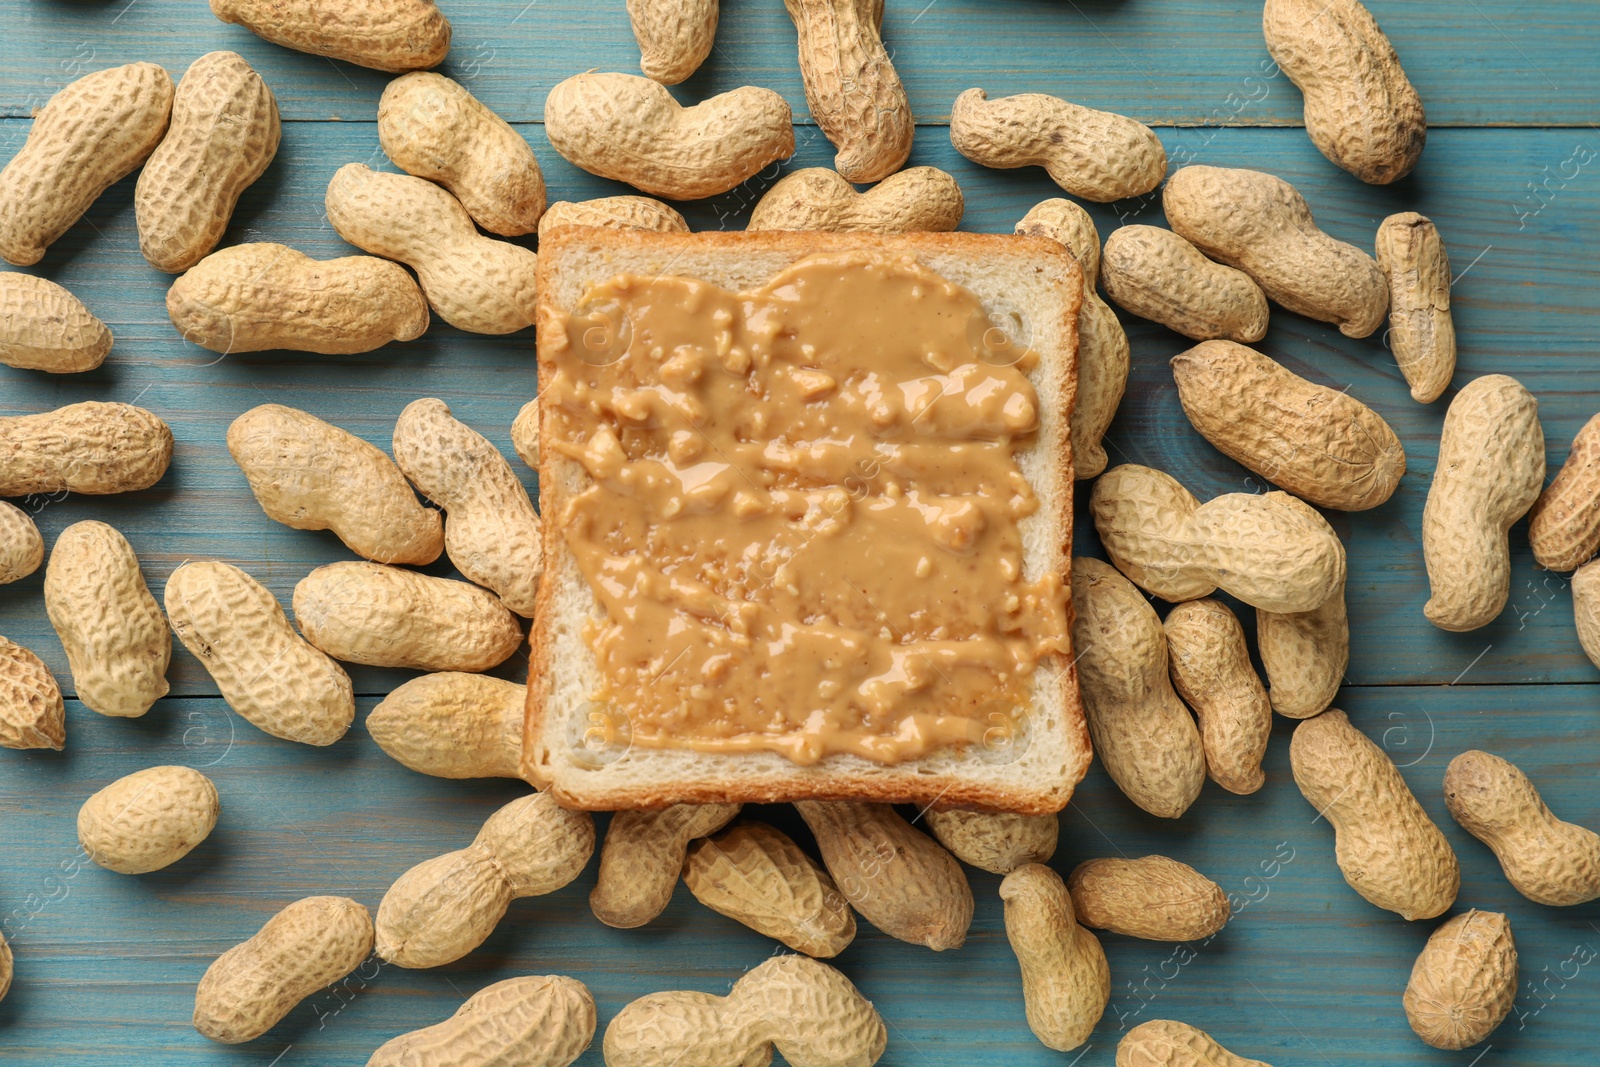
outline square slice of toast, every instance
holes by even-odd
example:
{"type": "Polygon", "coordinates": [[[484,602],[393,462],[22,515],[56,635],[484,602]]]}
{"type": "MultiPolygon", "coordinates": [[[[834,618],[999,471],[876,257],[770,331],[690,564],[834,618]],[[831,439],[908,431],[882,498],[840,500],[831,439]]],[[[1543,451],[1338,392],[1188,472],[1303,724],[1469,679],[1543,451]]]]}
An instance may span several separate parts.
{"type": "MultiPolygon", "coordinates": [[[[1047,654],[1031,676],[1032,702],[994,743],[962,745],[892,764],[839,753],[805,766],[771,750],[727,753],[632,745],[626,729],[588,699],[601,686],[599,667],[583,630],[603,613],[558,525],[568,500],[592,484],[584,466],[554,448],[549,417],[542,421],[540,493],[544,527],[545,568],[533,627],[523,759],[524,776],[568,805],[591,810],[644,809],[682,802],[787,802],[802,799],[853,799],[1041,814],[1061,810],[1086,771],[1091,752],[1071,654],[1047,654]]],[[[1076,390],[1077,316],[1082,293],[1081,270],[1064,247],[1043,238],[949,233],[892,236],[810,233],[656,234],[593,228],[565,228],[540,240],[538,372],[542,383],[555,373],[556,319],[576,307],[590,288],[620,274],[685,276],[736,291],[754,290],[794,263],[814,254],[869,250],[913,255],[922,265],[977,295],[993,322],[1018,331],[1040,358],[1029,377],[1039,399],[1038,428],[1016,457],[1041,506],[1019,522],[1026,580],[1057,570],[1070,591],[1073,471],[1068,428],[1076,390]]]]}

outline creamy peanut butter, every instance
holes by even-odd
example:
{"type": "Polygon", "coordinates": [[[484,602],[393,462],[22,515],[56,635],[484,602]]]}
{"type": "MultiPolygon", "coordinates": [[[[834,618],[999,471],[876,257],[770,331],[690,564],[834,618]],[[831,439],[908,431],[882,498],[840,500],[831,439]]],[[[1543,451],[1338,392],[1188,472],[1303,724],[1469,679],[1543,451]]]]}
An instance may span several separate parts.
{"type": "Polygon", "coordinates": [[[634,744],[723,752],[771,749],[803,764],[840,752],[888,763],[979,740],[1031,703],[1031,676],[1041,659],[1067,649],[1065,597],[1059,573],[1026,578],[1019,522],[1039,506],[1015,459],[1036,431],[1038,399],[1027,377],[1038,356],[994,329],[978,298],[905,256],[853,252],[806,257],[754,292],[736,293],[686,277],[622,275],[593,288],[565,320],[565,343],[554,342],[556,373],[543,389],[555,449],[581,464],[593,482],[569,499],[558,524],[604,614],[586,629],[603,680],[591,699],[626,716],[634,744]]]}

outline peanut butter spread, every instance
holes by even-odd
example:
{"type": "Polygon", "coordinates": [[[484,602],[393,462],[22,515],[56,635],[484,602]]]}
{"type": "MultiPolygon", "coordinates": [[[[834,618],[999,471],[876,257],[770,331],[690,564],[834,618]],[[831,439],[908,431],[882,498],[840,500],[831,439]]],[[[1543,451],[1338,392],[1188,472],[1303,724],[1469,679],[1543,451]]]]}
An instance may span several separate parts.
{"type": "Polygon", "coordinates": [[[838,752],[890,763],[981,739],[1031,704],[1031,675],[1042,658],[1067,649],[1065,595],[1055,568],[1029,581],[1018,523],[1039,505],[1015,458],[1036,430],[1038,400],[1027,376],[1038,356],[994,328],[976,296],[907,257],[855,251],[802,259],[753,292],[737,293],[688,277],[621,275],[591,289],[566,320],[544,396],[555,450],[581,464],[591,479],[556,520],[603,612],[586,630],[603,680],[591,699],[626,716],[633,744],[723,752],[771,749],[804,764],[838,752]]]}

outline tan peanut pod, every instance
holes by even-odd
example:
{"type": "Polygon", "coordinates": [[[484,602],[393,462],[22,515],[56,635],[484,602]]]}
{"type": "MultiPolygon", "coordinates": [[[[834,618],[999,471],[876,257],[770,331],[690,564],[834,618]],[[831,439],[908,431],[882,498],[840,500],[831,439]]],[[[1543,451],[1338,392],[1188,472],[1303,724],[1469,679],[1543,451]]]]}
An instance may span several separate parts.
{"type": "Polygon", "coordinates": [[[210,1040],[232,1044],[252,1040],[266,1033],[304,999],[350,973],[368,957],[373,945],[373,926],[366,908],[352,899],[333,896],[313,896],[293,902],[273,917],[250,939],[226,951],[208,967],[196,990],[193,1026],[210,1040]]]}
{"type": "Polygon", "coordinates": [[[1517,952],[1509,922],[1505,914],[1474,909],[1450,919],[1433,933],[1415,963],[1402,1000],[1411,1029],[1429,1046],[1449,1050],[1463,1049],[1485,1040],[1500,1024],[1513,1008],[1518,986],[1517,952]]]}
{"type": "Polygon", "coordinates": [[[537,397],[525,404],[519,411],[511,426],[510,435],[513,449],[526,465],[537,472],[539,466],[540,444],[540,403],[537,397]]]}
{"type": "Polygon", "coordinates": [[[788,104],[773,90],[748,86],[720,94],[691,107],[680,106],[663,85],[645,78],[615,73],[584,73],[567,79],[552,88],[545,105],[546,133],[556,151],[583,171],[629,183],[647,194],[673,200],[697,200],[727,191],[795,152],[792,117],[788,104]]]}
{"type": "Polygon", "coordinates": [[[342,167],[330,181],[325,200],[329,221],[342,238],[368,252],[404,263],[414,269],[430,307],[445,321],[463,331],[495,335],[510,334],[533,324],[536,289],[537,255],[524,247],[480,235],[463,205],[446,190],[426,180],[408,175],[372,171],[363,164],[353,163],[342,167]]]}
{"type": "Polygon", "coordinates": [[[1459,863],[1446,838],[1425,812],[1386,753],[1351,724],[1343,711],[1330,709],[1296,727],[1290,749],[1291,766],[1297,786],[1318,814],[1326,818],[1336,833],[1336,860],[1348,884],[1371,903],[1409,920],[1439,916],[1453,904],[1460,886],[1459,863]]]}
{"type": "Polygon", "coordinates": [[[1345,392],[1310,382],[1253,349],[1225,340],[1210,340],[1178,354],[1171,362],[1181,404],[1193,427],[1218,450],[1287,491],[1323,507],[1348,511],[1366,510],[1384,503],[1393,493],[1405,471],[1405,453],[1397,434],[1378,413],[1345,392]]]}
{"type": "Polygon", "coordinates": [[[297,584],[292,602],[296,620],[308,642],[337,659],[374,666],[407,668],[428,671],[483,672],[507,660],[519,647],[523,634],[514,616],[495,595],[470,584],[369,562],[340,562],[317,568],[297,584]]]}
{"type": "Polygon", "coordinates": [[[1154,226],[1130,225],[1114,230],[1104,246],[1101,277],[1107,295],[1123,309],[1198,341],[1222,338],[1239,342],[1258,342],[1266,333],[1270,314],[1265,294],[1246,273],[1208,259],[1188,241],[1170,230],[1154,226]]]}
{"type": "Polygon", "coordinates": [[[277,153],[282,134],[276,97],[258,73],[238,53],[217,50],[196,59],[179,83],[173,102],[170,129],[141,172],[134,195],[141,250],[152,267],[171,274],[188,270],[213,250],[225,232],[242,192],[261,177],[277,153]]]}
{"type": "Polygon", "coordinates": [[[107,495],[139,491],[151,487],[164,476],[172,458],[173,439],[170,427],[152,412],[127,404],[89,401],[70,405],[52,411],[33,415],[0,417],[0,497],[72,492],[90,495],[107,495]]]}
{"type": "Polygon", "coordinates": [[[1572,906],[1600,898],[1600,835],[1584,827],[1556,819],[1528,777],[1512,763],[1486,752],[1471,749],[1456,756],[1448,766],[1442,783],[1447,806],[1457,823],[1492,849],[1508,880],[1517,891],[1536,903],[1552,906],[1572,906]]]}
{"type": "Polygon", "coordinates": [[[384,895],[376,916],[376,950],[383,959],[407,968],[428,968],[452,962],[477,948],[493,931],[514,899],[551,893],[571,882],[582,870],[594,848],[594,828],[590,814],[562,809],[550,795],[536,793],[511,802],[489,817],[469,847],[425,861],[400,876],[384,895]]]}
{"type": "Polygon", "coordinates": [[[1517,380],[1501,374],[1475,378],[1452,399],[1445,417],[1435,470],[1422,515],[1422,542],[1431,595],[1423,610],[1430,623],[1448,631],[1470,631],[1485,625],[1501,614],[1510,596],[1509,529],[1533,507],[1543,487],[1545,471],[1544,438],[1537,414],[1538,402],[1517,380]]]}
{"type": "Polygon", "coordinates": [[[641,52],[641,69],[646,76],[665,85],[679,84],[695,72],[709,55],[714,43],[719,13],[719,0],[627,0],[627,8],[633,32],[641,52]]]}
{"type": "Polygon", "coordinates": [[[615,196],[576,202],[560,201],[550,204],[540,220],[538,232],[541,239],[557,228],[565,226],[592,226],[653,232],[689,232],[689,226],[680,213],[661,201],[642,196],[615,196]]]}
{"type": "Polygon", "coordinates": [[[1414,399],[1425,404],[1436,400],[1449,385],[1456,366],[1456,339],[1450,308],[1451,273],[1444,245],[1433,222],[1411,211],[1385,217],[1377,232],[1375,244],[1376,260],[1388,279],[1390,297],[1388,342],[1414,399]]]}
{"type": "Polygon", "coordinates": [[[412,72],[390,82],[381,97],[377,114],[380,144],[391,160],[407,173],[436,182],[451,191],[481,228],[506,237],[534,233],[545,208],[546,192],[543,176],[531,147],[515,129],[455,81],[433,72],[412,72]]]}
{"type": "Polygon", "coordinates": [[[367,1067],[416,1067],[421,1064],[501,1065],[505,1067],[568,1067],[591,1043],[597,1023],[595,1003],[587,988],[576,979],[553,975],[516,977],[491,984],[471,996],[448,1020],[400,1035],[379,1047],[367,1061],[367,1067]]]}
{"type": "Polygon", "coordinates": [[[1421,100],[1405,74],[1394,49],[1360,0],[1266,0],[1263,16],[1264,35],[1271,58],[1304,94],[1304,123],[1311,141],[1326,158],[1369,184],[1389,184],[1409,174],[1418,160],[1425,144],[1427,124],[1421,100]]]}
{"type": "Polygon", "coordinates": [[[1536,563],[1553,571],[1573,571],[1592,558],[1600,547],[1600,414],[1596,414],[1582,427],[1574,439],[1565,462],[1549,486],[1543,490],[1529,515],[1529,539],[1536,563]]]}
{"type": "Polygon", "coordinates": [[[855,802],[801,801],[795,805],[815,837],[823,861],[841,892],[862,917],[890,936],[939,951],[961,947],[970,926],[974,904],[971,889],[958,861],[936,842],[910,825],[888,804],[855,802]]]}
{"type": "Polygon", "coordinates": [[[1223,494],[1201,505],[1182,485],[1165,473],[1133,464],[1122,464],[1103,474],[1093,489],[1090,508],[1103,546],[1119,570],[1147,592],[1172,602],[1198,599],[1220,588],[1258,609],[1281,613],[1307,612],[1324,604],[1343,587],[1346,571],[1344,547],[1325,519],[1306,503],[1283,492],[1223,494]]]}
{"type": "Polygon", "coordinates": [[[1336,240],[1317,228],[1308,205],[1291,184],[1276,176],[1258,171],[1193,165],[1177,169],[1163,189],[1163,204],[1170,227],[1212,259],[1246,272],[1265,292],[1268,297],[1289,310],[1320,321],[1335,323],[1347,337],[1367,337],[1383,323],[1388,307],[1388,282],[1376,261],[1356,247],[1336,240]]]}
{"type": "Polygon", "coordinates": [[[852,909],[834,885],[833,879],[788,837],[765,823],[743,822],[715,838],[702,839],[692,846],[683,868],[683,882],[703,905],[811,957],[829,958],[837,955],[855,938],[856,926],[852,909]]]}
{"type": "Polygon", "coordinates": [[[1272,711],[1267,692],[1253,668],[1242,627],[1234,613],[1218,600],[1204,599],[1180,604],[1170,612],[1163,625],[1168,644],[1170,672],[1176,692],[1196,714],[1209,777],[1227,790],[1240,795],[1259,791],[1266,778],[1260,764],[1266,752],[1272,724],[1272,711]]]}
{"type": "Polygon", "coordinates": [[[1113,858],[1091,859],[1080,864],[1069,874],[1068,883],[1079,922],[1086,926],[1148,940],[1180,942],[1202,940],[1220,931],[1231,918],[1231,907],[1224,891],[1213,881],[1187,865],[1164,856],[1152,855],[1134,859],[1113,858]]]}
{"type": "Polygon", "coordinates": [[[862,194],[836,172],[825,168],[806,168],[789,173],[764,194],[753,210],[747,229],[753,231],[778,230],[896,234],[925,231],[952,231],[959,225],[965,204],[959,185],[951,175],[934,167],[923,166],[896,172],[862,194]]]}
{"type": "Polygon", "coordinates": [[[377,447],[302,410],[266,403],[241,414],[229,427],[226,445],[268,518],[300,530],[331,530],[351,551],[382,563],[425,564],[435,561],[445,547],[441,514],[422,505],[397,465],[377,447]]]}
{"type": "Polygon", "coordinates": [[[1196,799],[1205,781],[1206,765],[1200,734],[1188,709],[1180,702],[1169,677],[1168,648],[1159,617],[1137,589],[1111,565],[1086,556],[1072,559],[1073,637],[1080,687],[1094,750],[1114,782],[1139,808],[1163,818],[1179,818],[1196,799]]]}
{"type": "Polygon", "coordinates": [[[590,908],[600,921],[615,928],[637,928],[655,919],[669,904],[691,842],[720,830],[739,813],[740,804],[676,804],[653,811],[618,811],[612,816],[603,844],[596,883],[589,896],[590,908]]]}
{"type": "Polygon", "coordinates": [[[162,67],[149,63],[135,63],[95,72],[73,81],[55,94],[36,115],[25,144],[0,173],[0,257],[20,267],[38,263],[48,247],[76,223],[105,190],[140,166],[166,134],[174,92],[172,79],[162,67]]]}
{"type": "Polygon", "coordinates": [[[1589,563],[1575,572],[1571,581],[1575,626],[1583,650],[1596,667],[1600,667],[1600,561],[1589,563]]]}
{"type": "Polygon", "coordinates": [[[935,839],[963,862],[992,873],[1004,875],[1028,863],[1045,863],[1055,853],[1059,832],[1058,814],[1029,815],[958,810],[941,811],[930,809],[924,814],[924,820],[935,839]]]}
{"type": "Polygon", "coordinates": [[[0,1000],[2,1000],[9,991],[13,978],[14,964],[12,951],[4,936],[0,933],[0,1000]]]}
{"type": "Polygon", "coordinates": [[[834,167],[847,182],[864,183],[880,181],[900,170],[910,154],[915,128],[908,97],[881,38],[883,0],[783,0],[798,33],[800,71],[811,116],[837,149],[834,167]]]}
{"type": "Polygon", "coordinates": [[[444,60],[450,48],[451,26],[432,0],[210,0],[211,11],[222,21],[242,25],[263,39],[280,46],[392,73],[433,68],[444,60]]]}
{"type": "Polygon", "coordinates": [[[872,1067],[887,1044],[887,1029],[880,1015],[843,974],[826,964],[804,956],[784,954],[769,959],[745,972],[725,998],[694,991],[653,993],[629,1003],[609,1023],[602,1043],[606,1067],[659,1067],[694,1064],[757,1067],[770,1063],[774,1047],[794,1067],[872,1067]]]}
{"type": "Polygon", "coordinates": [[[527,686],[488,676],[461,672],[441,672],[412,679],[393,691],[369,713],[365,726],[384,753],[411,770],[438,777],[460,779],[495,777],[518,778],[527,686]]]}
{"type": "Polygon", "coordinates": [[[31,651],[0,636],[0,747],[19,750],[47,748],[59,751],[65,746],[65,711],[63,698],[57,682],[45,664],[31,651]]]}
{"type": "Polygon", "coordinates": [[[527,491],[507,461],[489,440],[452,416],[449,407],[442,400],[429,398],[412,401],[400,414],[392,439],[394,455],[401,470],[421,492],[446,512],[444,528],[445,551],[464,577],[498,594],[507,607],[526,618],[533,617],[543,563],[541,522],[527,491]]]}
{"type": "Polygon", "coordinates": [[[101,867],[123,874],[141,874],[165,868],[186,855],[212,832],[221,809],[216,787],[204,774],[183,766],[157,766],[127,775],[93,794],[81,807],[77,819],[78,838],[88,856],[101,867]]]}
{"type": "Polygon", "coordinates": [[[1343,681],[1349,658],[1349,624],[1343,583],[1323,605],[1305,612],[1279,613],[1257,610],[1257,645],[1269,684],[1268,696],[1275,711],[1288,718],[1303,719],[1318,714],[1332,704],[1343,681]]]}
{"type": "Polygon", "coordinates": [[[425,334],[430,322],[428,304],[416,282],[402,266],[373,256],[350,256],[319,262],[289,247],[269,242],[232,246],[211,254],[175,281],[165,299],[170,319],[185,339],[221,355],[279,349],[335,355],[367,352],[394,341],[411,341],[425,334]]]}
{"type": "Polygon", "coordinates": [[[66,528],[56,540],[46,572],[43,591],[46,611],[66,653],[77,698],[94,712],[113,717],[139,717],[170,690],[165,674],[170,663],[172,636],[165,617],[148,588],[133,548],[119,531],[103,523],[85,520],[66,528]]]}
{"type": "Polygon", "coordinates": [[[67,289],[49,280],[17,272],[0,272],[0,363],[19,369],[44,371],[50,373],[78,373],[99,368],[113,345],[113,336],[109,328],[67,289]]]}
{"type": "Polygon", "coordinates": [[[1229,1051],[1204,1031],[1185,1023],[1169,1020],[1151,1020],[1129,1030],[1118,1044],[1114,1067],[1271,1067],[1265,1062],[1240,1056],[1229,1051]]]}
{"type": "Polygon", "coordinates": [[[1075,479],[1082,480],[1095,477],[1104,470],[1108,459],[1102,441],[1123,397],[1129,372],[1129,341],[1115,313],[1095,289],[1100,267],[1100,242],[1092,219],[1080,205],[1062,198],[1051,198],[1037,204],[1016,224],[1015,233],[1049,238],[1065,246],[1077,260],[1082,271],[1084,291],[1077,322],[1079,339],[1077,391],[1070,429],[1075,479]]]}
{"type": "Polygon", "coordinates": [[[274,595],[241,570],[216,560],[182,564],[169,578],[164,595],[165,609],[176,636],[209,672],[227,703],[252,725],[276,737],[319,746],[330,745],[344,735],[355,715],[351,681],[340,665],[296,634],[274,595]]]}
{"type": "Polygon", "coordinates": [[[950,118],[950,140],[959,153],[978,164],[999,170],[1042,165],[1054,182],[1072,195],[1095,202],[1107,202],[1147,194],[1160,185],[1167,168],[1167,154],[1152,129],[1130,118],[1085,107],[1042,93],[1025,93],[991,100],[984,89],[974,88],[961,93],[954,102],[950,118]]]}
{"type": "Polygon", "coordinates": [[[44,542],[41,534],[33,520],[24,510],[4,501],[0,501],[0,585],[12,583],[30,575],[36,571],[44,561],[44,542]]]}
{"type": "Polygon", "coordinates": [[[1058,873],[1042,864],[1028,864],[1006,875],[1000,886],[1007,937],[1020,966],[1026,1014],[1030,1028],[1043,1045],[1059,1051],[1073,1050],[1087,1040],[1109,1002],[1110,978],[1105,954],[1097,938],[1077,922],[1072,898],[1058,873]]]}

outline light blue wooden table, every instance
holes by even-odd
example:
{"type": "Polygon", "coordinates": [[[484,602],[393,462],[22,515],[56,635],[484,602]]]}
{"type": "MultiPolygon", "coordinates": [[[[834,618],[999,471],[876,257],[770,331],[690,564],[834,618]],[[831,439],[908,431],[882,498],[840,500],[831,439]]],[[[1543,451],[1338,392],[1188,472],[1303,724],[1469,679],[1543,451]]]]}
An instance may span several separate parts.
{"type": "MultiPolygon", "coordinates": [[[[1387,748],[1463,860],[1459,906],[1508,911],[1520,949],[1523,981],[1513,1015],[1486,1045],[1453,1054],[1426,1049],[1407,1028],[1398,998],[1432,922],[1410,924],[1357,898],[1332,863],[1332,835],[1294,788],[1286,759],[1291,723],[1277,723],[1262,792],[1238,798],[1211,786],[1177,824],[1143,816],[1095,768],[1064,815],[1059,870],[1095,855],[1166,853],[1199,867],[1235,896],[1236,920],[1206,945],[1171,946],[1105,935],[1114,980],[1111,1006],[1088,1046],[1065,1056],[1045,1049],[1028,1032],[992,876],[969,871],[979,905],[967,947],[937,956],[864,929],[838,962],[890,1022],[889,1066],[1111,1064],[1121,1031],[1149,1018],[1181,1018],[1278,1067],[1363,1063],[1583,1067],[1600,1063],[1600,906],[1543,909],[1515,894],[1483,847],[1447,818],[1439,787],[1446,763],[1463,748],[1485,747],[1522,765],[1564,817],[1600,827],[1600,675],[1577,647],[1565,578],[1536,570],[1517,526],[1511,606],[1493,626],[1452,635],[1429,626],[1418,530],[1445,404],[1413,404],[1380,335],[1358,342],[1278,309],[1263,348],[1303,375],[1351,392],[1380,411],[1404,438],[1411,469],[1392,501],[1370,513],[1328,516],[1350,547],[1353,656],[1340,706],[1387,748]]],[[[196,661],[178,649],[171,696],[140,721],[104,720],[70,699],[65,752],[0,754],[0,925],[17,953],[17,983],[0,1008],[0,1064],[357,1065],[391,1035],[444,1018],[483,984],[522,973],[569,973],[590,985],[604,1023],[632,997],[668,987],[721,992],[774,945],[680,894],[662,919],[637,932],[606,929],[587,911],[592,869],[559,894],[518,902],[487,945],[455,965],[418,973],[372,962],[340,987],[311,998],[264,1038],[239,1048],[212,1045],[189,1027],[194,985],[210,961],[296,897],[347,893],[374,908],[392,879],[417,861],[466,844],[482,820],[521,786],[426,779],[387,760],[360,725],[327,751],[269,739],[230,713],[196,661]],[[224,812],[212,838],[172,869],[141,877],[116,876],[83,860],[73,826],[82,799],[119,775],[168,761],[200,767],[218,783],[224,812]]],[[[1578,427],[1600,407],[1600,63],[1600,13],[1590,0],[1371,0],[1429,109],[1430,141],[1415,174],[1391,188],[1368,188],[1324,161],[1300,130],[1300,94],[1267,61],[1255,0],[890,0],[884,29],[921,124],[912,161],[948,168],[967,190],[966,230],[1007,231],[1034,201],[1059,193],[1039,171],[985,172],[951,151],[944,123],[959,90],[1046,91],[1156,125],[1174,160],[1266,168],[1298,185],[1332,234],[1367,248],[1382,216],[1411,207],[1436,219],[1450,249],[1461,356],[1456,385],[1490,371],[1514,374],[1539,397],[1553,475],[1578,427]]],[[[157,592],[181,560],[216,556],[243,566],[283,598],[312,566],[349,556],[330,535],[291,531],[264,518],[222,445],[226,425],[242,410],[269,399],[307,409],[386,447],[395,416],[410,399],[434,394],[508,450],[508,424],[535,387],[531,334],[490,340],[436,325],[424,339],[355,358],[268,354],[222,358],[180,342],[163,311],[167,280],[138,256],[129,179],[110,191],[36,269],[75,290],[118,334],[111,360],[94,374],[55,379],[0,367],[0,414],[34,412],[85,399],[136,401],[171,422],[179,443],[171,472],[155,489],[126,498],[30,501],[48,540],[78,519],[106,519],[130,537],[157,592]]],[[[241,51],[275,87],[287,122],[280,157],[240,206],[227,241],[278,240],[322,258],[350,252],[323,220],[322,193],[334,169],[350,160],[382,165],[373,119],[384,75],[273,47],[214,19],[201,0],[6,0],[0,22],[0,162],[23,143],[31,110],[80,73],[150,59],[179,74],[202,52],[241,51]]],[[[623,192],[568,165],[549,148],[539,119],[549,87],[583,68],[634,71],[638,60],[621,0],[444,0],[457,34],[446,71],[519,126],[537,150],[555,199],[623,192]]],[[[1203,496],[1259,486],[1194,434],[1178,406],[1165,361],[1186,344],[1168,331],[1130,319],[1135,370],[1110,442],[1113,457],[1166,468],[1203,496]]],[[[778,0],[727,0],[714,57],[679,93],[686,101],[749,82],[780,90],[807,123],[790,26],[778,0]]],[[[34,578],[0,589],[0,633],[38,651],[66,684],[70,680],[34,578]]],[[[773,174],[685,211],[696,228],[738,228],[773,174]]],[[[1156,202],[1092,207],[1104,235],[1121,222],[1160,222],[1156,202]]],[[[405,674],[354,669],[361,717],[405,674]]],[[[794,166],[826,164],[833,152],[813,126],[801,127],[794,166]]],[[[761,813],[794,830],[786,811],[761,813]]]]}

